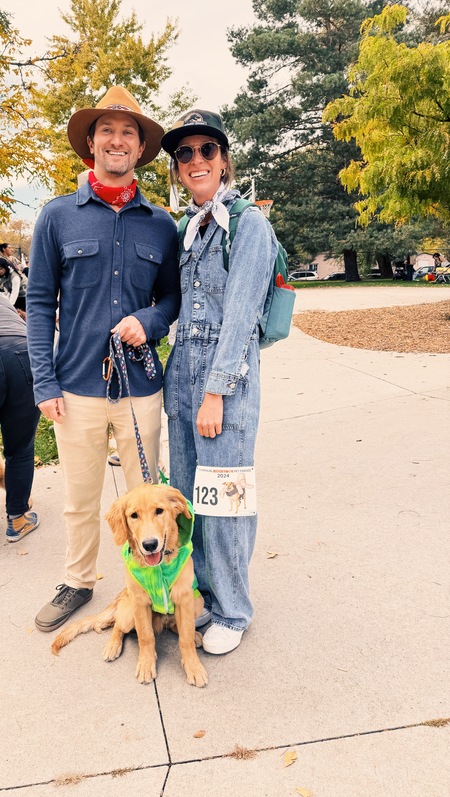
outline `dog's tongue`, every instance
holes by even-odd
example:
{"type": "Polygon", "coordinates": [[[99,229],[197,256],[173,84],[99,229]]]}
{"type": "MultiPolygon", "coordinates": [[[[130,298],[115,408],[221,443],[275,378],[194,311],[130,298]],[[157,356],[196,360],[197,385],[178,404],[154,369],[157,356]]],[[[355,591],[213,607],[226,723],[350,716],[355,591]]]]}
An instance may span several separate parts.
{"type": "Polygon", "coordinates": [[[162,551],[161,551],[146,555],[145,556],[144,558],[146,563],[149,566],[156,566],[160,564],[162,557],[162,551]]]}

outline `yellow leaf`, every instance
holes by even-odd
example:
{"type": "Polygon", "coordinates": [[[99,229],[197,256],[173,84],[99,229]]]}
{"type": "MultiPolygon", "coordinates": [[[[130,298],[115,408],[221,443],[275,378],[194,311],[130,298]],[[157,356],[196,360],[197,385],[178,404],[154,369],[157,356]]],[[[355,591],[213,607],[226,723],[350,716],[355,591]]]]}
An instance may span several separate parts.
{"type": "Polygon", "coordinates": [[[298,787],[296,789],[296,793],[297,793],[303,797],[312,797],[313,793],[309,789],[298,787]]]}
{"type": "Polygon", "coordinates": [[[97,577],[96,575],[97,580],[101,580],[103,579],[103,575],[99,573],[97,573],[97,577]]]}
{"type": "Polygon", "coordinates": [[[199,730],[193,734],[194,738],[201,738],[205,736],[206,732],[205,730],[199,730]]]}
{"type": "Polygon", "coordinates": [[[296,752],[292,750],[289,750],[284,753],[283,759],[284,763],[284,767],[290,766],[291,765],[296,761],[298,757],[296,752]]]}
{"type": "Polygon", "coordinates": [[[278,554],[277,552],[269,551],[267,551],[267,558],[270,559],[275,558],[278,554]]]}

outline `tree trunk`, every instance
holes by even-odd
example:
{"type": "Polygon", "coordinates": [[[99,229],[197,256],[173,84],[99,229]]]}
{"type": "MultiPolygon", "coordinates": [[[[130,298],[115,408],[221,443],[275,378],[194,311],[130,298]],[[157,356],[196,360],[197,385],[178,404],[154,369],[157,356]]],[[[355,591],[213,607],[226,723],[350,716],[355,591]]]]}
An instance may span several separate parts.
{"type": "Polygon", "coordinates": [[[381,278],[386,279],[393,279],[393,273],[390,254],[385,252],[381,253],[380,252],[376,254],[376,260],[379,266],[380,274],[381,278]]]}
{"type": "Polygon", "coordinates": [[[360,281],[360,277],[358,272],[357,259],[357,254],[355,250],[351,249],[344,249],[343,254],[344,255],[345,279],[347,282],[360,281]]]}

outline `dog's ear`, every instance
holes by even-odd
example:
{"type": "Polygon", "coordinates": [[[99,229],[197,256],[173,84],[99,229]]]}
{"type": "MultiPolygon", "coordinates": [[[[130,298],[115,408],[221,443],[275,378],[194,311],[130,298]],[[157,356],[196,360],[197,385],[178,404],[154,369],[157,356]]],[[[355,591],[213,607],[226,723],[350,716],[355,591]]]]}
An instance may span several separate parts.
{"type": "Polygon", "coordinates": [[[105,517],[113,533],[114,540],[117,545],[123,545],[127,540],[127,530],[128,530],[125,511],[126,505],[126,496],[119,498],[113,503],[105,517]]]}
{"type": "Polygon", "coordinates": [[[191,519],[191,516],[186,499],[178,489],[171,487],[169,487],[170,492],[168,497],[171,504],[174,508],[176,516],[180,514],[184,514],[187,518],[191,519]]]}

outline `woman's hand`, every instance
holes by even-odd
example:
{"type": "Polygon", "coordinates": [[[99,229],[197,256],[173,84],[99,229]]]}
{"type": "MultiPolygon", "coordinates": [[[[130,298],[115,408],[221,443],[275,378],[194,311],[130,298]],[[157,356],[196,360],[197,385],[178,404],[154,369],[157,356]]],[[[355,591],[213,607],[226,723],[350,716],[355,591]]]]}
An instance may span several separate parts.
{"type": "Polygon", "coordinates": [[[222,432],[223,412],[223,396],[219,394],[206,393],[203,401],[198,413],[196,423],[198,432],[201,436],[213,438],[222,432]]]}

